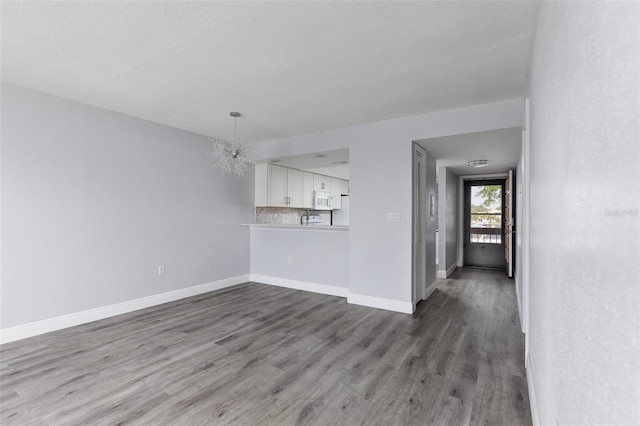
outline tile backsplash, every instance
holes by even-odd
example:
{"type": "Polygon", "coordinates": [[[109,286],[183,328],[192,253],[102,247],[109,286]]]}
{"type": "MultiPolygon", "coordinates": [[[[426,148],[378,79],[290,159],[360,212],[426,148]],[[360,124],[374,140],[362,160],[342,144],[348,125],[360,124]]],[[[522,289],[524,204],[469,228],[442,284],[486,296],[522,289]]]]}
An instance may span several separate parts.
{"type": "MultiPolygon", "coordinates": [[[[300,224],[301,216],[307,213],[308,209],[271,207],[256,207],[256,224],[300,224]]],[[[331,225],[331,211],[319,211],[318,213],[322,221],[322,225],[331,225]]]]}

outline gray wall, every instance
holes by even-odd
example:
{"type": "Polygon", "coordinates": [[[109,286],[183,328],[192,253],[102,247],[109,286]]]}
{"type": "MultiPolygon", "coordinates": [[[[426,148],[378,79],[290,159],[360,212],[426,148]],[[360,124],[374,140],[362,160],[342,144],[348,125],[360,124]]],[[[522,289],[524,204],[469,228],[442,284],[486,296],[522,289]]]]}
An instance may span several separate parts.
{"type": "Polygon", "coordinates": [[[457,264],[458,246],[457,206],[458,200],[458,177],[448,167],[440,167],[439,172],[439,183],[440,187],[439,196],[439,256],[439,275],[443,276],[449,268],[457,264]]]}
{"type": "Polygon", "coordinates": [[[255,148],[258,160],[344,148],[350,148],[350,221],[349,244],[349,293],[399,301],[411,306],[412,292],[412,222],[412,141],[434,137],[516,127],[521,125],[523,110],[523,99],[516,99],[371,123],[293,137],[262,142],[255,148]],[[386,222],[387,212],[401,213],[401,222],[386,222]]]}
{"type": "Polygon", "coordinates": [[[640,143],[640,92],[640,2],[542,2],[540,9],[530,75],[531,136],[531,273],[529,374],[534,390],[541,424],[637,424],[640,418],[640,267],[640,143]]]}
{"type": "Polygon", "coordinates": [[[2,84],[2,239],[1,328],[10,327],[249,273],[249,230],[239,223],[253,221],[253,175],[245,180],[222,178],[207,155],[209,141],[205,137],[7,84],[2,84]],[[157,267],[166,264],[166,276],[157,276],[157,267]]]}
{"type": "Polygon", "coordinates": [[[338,231],[334,230],[265,228],[251,228],[251,274],[255,274],[319,284],[348,288],[348,258],[349,232],[345,230],[338,231]],[[288,263],[288,256],[292,256],[292,264],[288,263]]]}

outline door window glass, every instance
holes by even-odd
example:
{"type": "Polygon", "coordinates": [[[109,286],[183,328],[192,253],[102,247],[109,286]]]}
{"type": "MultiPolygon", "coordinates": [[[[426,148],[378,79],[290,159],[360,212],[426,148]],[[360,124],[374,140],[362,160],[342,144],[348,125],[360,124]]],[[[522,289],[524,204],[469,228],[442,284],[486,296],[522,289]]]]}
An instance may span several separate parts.
{"type": "Polygon", "coordinates": [[[470,243],[498,244],[502,244],[502,185],[475,185],[471,187],[470,238],[470,243]]]}

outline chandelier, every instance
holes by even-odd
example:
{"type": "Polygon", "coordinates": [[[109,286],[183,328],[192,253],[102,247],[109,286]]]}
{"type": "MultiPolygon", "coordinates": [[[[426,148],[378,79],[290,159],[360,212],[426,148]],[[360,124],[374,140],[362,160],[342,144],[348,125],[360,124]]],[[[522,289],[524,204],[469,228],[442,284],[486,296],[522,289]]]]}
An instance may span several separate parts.
{"type": "Polygon", "coordinates": [[[210,154],[214,158],[216,167],[220,170],[222,175],[231,174],[241,177],[246,177],[252,163],[250,150],[251,146],[246,140],[237,138],[237,118],[243,115],[238,112],[230,112],[230,116],[234,118],[233,139],[223,138],[217,138],[211,137],[209,138],[212,143],[212,150],[210,154]]]}

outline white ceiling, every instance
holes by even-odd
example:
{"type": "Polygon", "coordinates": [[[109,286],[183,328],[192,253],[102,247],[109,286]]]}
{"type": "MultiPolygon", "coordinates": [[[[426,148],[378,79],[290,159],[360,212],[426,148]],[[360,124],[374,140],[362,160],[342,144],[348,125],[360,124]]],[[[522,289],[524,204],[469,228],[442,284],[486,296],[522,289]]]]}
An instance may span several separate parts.
{"type": "Polygon", "coordinates": [[[187,2],[117,1],[49,2],[1,1],[1,76],[4,81],[202,134],[218,136],[229,134],[234,123],[227,113],[238,110],[244,115],[238,122],[238,134],[252,142],[438,110],[524,96],[528,63],[534,30],[536,3],[528,1],[430,2],[187,2]]]}
{"type": "Polygon", "coordinates": [[[417,141],[437,162],[438,167],[448,167],[458,176],[502,173],[516,168],[521,148],[521,128],[511,128],[492,131],[481,132],[427,139],[417,141]],[[468,167],[468,161],[482,159],[490,161],[488,166],[480,168],[468,167]]]}

